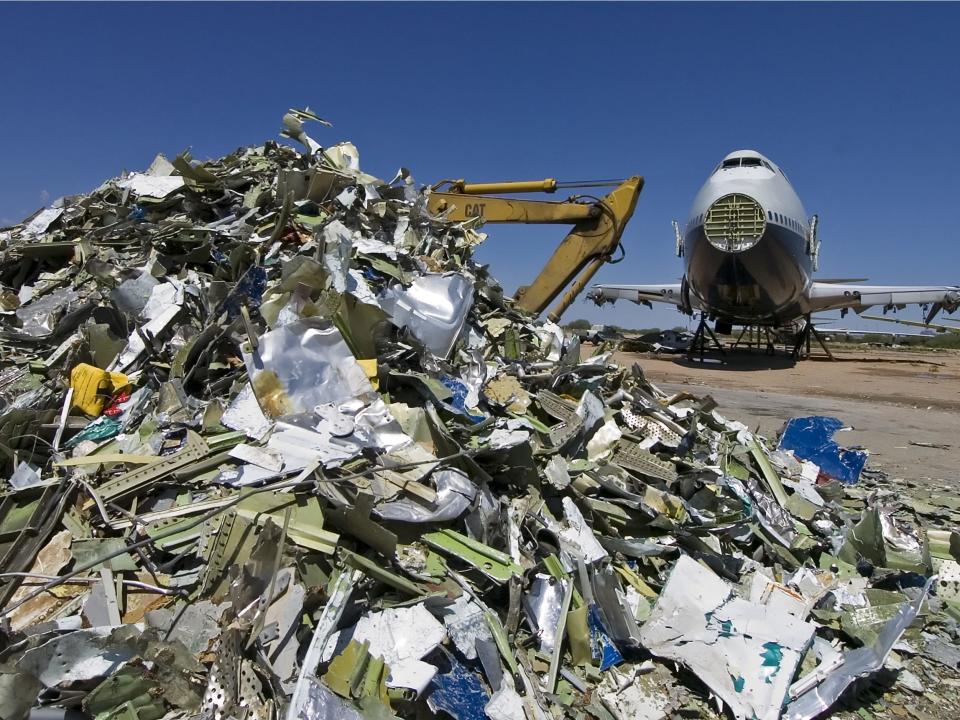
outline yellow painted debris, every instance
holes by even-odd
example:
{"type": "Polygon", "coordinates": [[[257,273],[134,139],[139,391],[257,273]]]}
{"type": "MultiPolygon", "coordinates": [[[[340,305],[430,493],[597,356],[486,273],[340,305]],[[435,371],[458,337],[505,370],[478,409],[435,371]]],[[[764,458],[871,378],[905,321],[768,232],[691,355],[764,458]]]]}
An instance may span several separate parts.
{"type": "Polygon", "coordinates": [[[371,359],[358,359],[357,361],[365,373],[368,379],[370,379],[372,386],[376,389],[378,388],[377,369],[377,358],[371,359]]]}
{"type": "Polygon", "coordinates": [[[125,374],[114,372],[108,372],[100,368],[84,363],[80,363],[71,370],[70,383],[73,393],[73,407],[79,408],[83,413],[93,416],[99,416],[103,410],[107,400],[116,392],[129,384],[128,378],[125,374]]]}

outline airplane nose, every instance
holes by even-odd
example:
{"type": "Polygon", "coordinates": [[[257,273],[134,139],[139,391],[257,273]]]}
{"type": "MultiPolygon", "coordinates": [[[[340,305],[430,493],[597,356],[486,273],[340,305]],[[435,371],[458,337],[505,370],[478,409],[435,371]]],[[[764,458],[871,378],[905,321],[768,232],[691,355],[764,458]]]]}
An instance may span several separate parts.
{"type": "Polygon", "coordinates": [[[758,243],[765,229],[765,212],[760,203],[750,196],[740,193],[732,193],[717,199],[709,208],[704,221],[704,232],[711,245],[719,250],[729,253],[739,253],[751,248],[758,243]]]}

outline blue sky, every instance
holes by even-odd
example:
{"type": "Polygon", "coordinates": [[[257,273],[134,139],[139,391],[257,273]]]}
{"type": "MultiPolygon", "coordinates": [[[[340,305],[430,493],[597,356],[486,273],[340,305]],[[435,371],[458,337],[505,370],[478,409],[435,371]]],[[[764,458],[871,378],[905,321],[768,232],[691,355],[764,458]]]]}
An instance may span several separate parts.
{"type": "MultiPolygon", "coordinates": [[[[0,223],[14,222],[60,195],[87,191],[124,169],[144,169],[158,151],[171,155],[189,147],[197,158],[213,157],[276,137],[286,108],[309,106],[335,125],[312,133],[325,146],[347,138],[358,145],[365,170],[388,178],[402,164],[423,184],[452,176],[479,180],[645,176],[647,183],[625,237],[627,261],[600,271],[599,282],[675,282],[683,270],[673,254],[672,218],[684,219],[696,190],[719,159],[733,148],[753,147],[774,159],[789,175],[809,213],[820,213],[821,277],[868,277],[873,283],[960,283],[960,227],[956,211],[960,194],[960,94],[958,88],[960,4],[480,4],[0,4],[0,159],[0,223]]],[[[509,291],[532,278],[564,233],[561,227],[487,226],[491,238],[479,254],[509,291]]],[[[668,309],[652,311],[626,303],[600,310],[580,300],[566,315],[633,326],[685,324],[682,316],[668,309]]]]}

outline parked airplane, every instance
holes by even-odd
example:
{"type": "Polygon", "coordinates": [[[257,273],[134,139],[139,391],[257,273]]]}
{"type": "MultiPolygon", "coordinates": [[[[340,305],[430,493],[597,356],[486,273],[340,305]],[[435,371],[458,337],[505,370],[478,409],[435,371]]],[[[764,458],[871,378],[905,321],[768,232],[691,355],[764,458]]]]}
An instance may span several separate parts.
{"type": "Polygon", "coordinates": [[[883,306],[885,310],[913,304],[928,305],[927,323],[942,309],[952,312],[960,306],[960,286],[879,286],[851,284],[851,279],[813,281],[821,243],[817,238],[817,215],[808,220],[803,205],[783,171],[777,165],[756,151],[742,150],[728,154],[713,171],[694,199],[689,217],[683,229],[674,223],[677,253],[684,258],[685,272],[681,283],[656,285],[595,285],[587,296],[599,304],[623,299],[650,306],[652,302],[671,303],[687,314],[702,313],[696,337],[702,340],[707,318],[715,321],[716,331],[729,335],[734,325],[779,327],[802,320],[805,333],[816,332],[809,321],[811,313],[836,309],[861,311],[872,306],[883,306]]]}

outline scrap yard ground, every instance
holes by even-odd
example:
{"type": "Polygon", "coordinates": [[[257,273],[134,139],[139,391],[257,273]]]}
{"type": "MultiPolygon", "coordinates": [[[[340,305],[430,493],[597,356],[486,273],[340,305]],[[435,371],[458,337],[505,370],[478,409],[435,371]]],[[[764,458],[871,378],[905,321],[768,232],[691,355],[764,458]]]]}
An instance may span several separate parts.
{"type": "MultiPolygon", "coordinates": [[[[911,482],[945,480],[951,487],[960,488],[956,451],[960,436],[960,350],[921,351],[888,349],[831,347],[838,360],[816,359],[794,363],[782,355],[771,358],[759,352],[736,352],[723,364],[690,362],[678,356],[617,352],[614,359],[628,367],[639,361],[648,378],[668,392],[690,391],[697,395],[711,394],[718,403],[721,414],[741,421],[773,439],[786,419],[800,415],[834,415],[855,429],[837,438],[845,446],[862,445],[870,450],[870,466],[911,482]],[[926,447],[912,442],[947,447],[926,447]]],[[[584,353],[591,354],[594,348],[586,344],[584,353]]]]}

